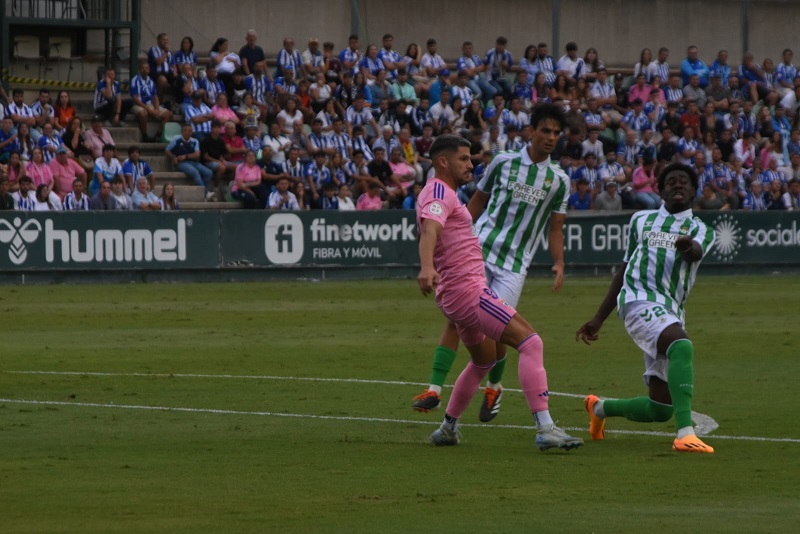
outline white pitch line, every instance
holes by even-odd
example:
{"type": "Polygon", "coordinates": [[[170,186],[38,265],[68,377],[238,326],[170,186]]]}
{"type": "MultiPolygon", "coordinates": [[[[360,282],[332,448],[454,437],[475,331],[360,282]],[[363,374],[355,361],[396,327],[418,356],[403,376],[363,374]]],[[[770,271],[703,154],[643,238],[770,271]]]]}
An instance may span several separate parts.
{"type": "MultiPolygon", "coordinates": [[[[220,409],[158,406],[57,401],[14,399],[0,398],[0,403],[33,405],[136,410],[233,415],[241,415],[311,419],[341,421],[350,421],[433,426],[440,422],[387,418],[344,416],[336,416],[258,411],[247,411],[220,409]]],[[[714,439],[744,441],[800,443],[800,439],[788,438],[777,438],[746,436],[713,436],[714,439]]],[[[535,426],[521,425],[493,424],[494,425],[464,423],[460,426],[481,428],[535,430],[535,426]]],[[[650,431],[612,430],[608,429],[607,433],[618,434],[672,437],[673,433],[650,431]]],[[[586,431],[586,428],[574,427],[563,427],[570,431],[586,431]]]]}
{"type": "MultiPolygon", "coordinates": [[[[278,380],[283,381],[303,381],[392,385],[426,386],[430,384],[417,382],[348,378],[304,377],[261,375],[204,374],[178,373],[125,373],[103,372],[50,371],[19,370],[21,371],[2,371],[8,374],[41,375],[72,376],[123,377],[158,378],[189,378],[222,379],[278,380]]],[[[698,435],[708,435],[719,427],[718,423],[710,416],[693,411],[692,415],[695,423],[695,430],[698,435]]],[[[586,395],[551,391],[549,395],[583,399],[586,395]]],[[[504,388],[506,392],[522,393],[522,389],[504,388]]],[[[448,388],[452,388],[452,385],[444,385],[448,388]]]]}

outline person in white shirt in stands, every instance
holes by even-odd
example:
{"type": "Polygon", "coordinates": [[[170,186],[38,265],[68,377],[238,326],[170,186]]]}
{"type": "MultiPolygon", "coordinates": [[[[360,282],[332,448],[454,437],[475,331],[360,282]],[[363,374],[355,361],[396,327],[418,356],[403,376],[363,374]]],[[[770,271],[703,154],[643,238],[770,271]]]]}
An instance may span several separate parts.
{"type": "Polygon", "coordinates": [[[440,101],[432,106],[428,114],[428,119],[433,125],[435,134],[439,134],[443,129],[451,127],[457,116],[449,105],[450,95],[449,89],[444,89],[441,94],[440,101]]]}
{"type": "Polygon", "coordinates": [[[426,44],[427,48],[427,52],[422,57],[421,63],[420,65],[421,71],[432,83],[438,77],[440,72],[447,69],[446,64],[442,58],[437,52],[437,41],[431,38],[427,40],[426,44]]]}
{"type": "Polygon", "coordinates": [[[511,87],[508,81],[505,77],[508,72],[510,72],[514,64],[510,52],[506,49],[507,43],[507,39],[500,35],[496,40],[495,47],[487,51],[486,55],[483,62],[486,69],[486,73],[490,85],[496,90],[495,94],[501,94],[506,98],[510,96],[511,92],[511,87]]]}
{"type": "Polygon", "coordinates": [[[317,79],[317,75],[321,74],[324,76],[325,72],[324,68],[325,64],[325,60],[323,52],[319,48],[320,40],[314,37],[309,39],[308,43],[308,47],[301,55],[301,61],[307,75],[307,79],[311,82],[317,79]]]}
{"type": "Polygon", "coordinates": [[[300,209],[297,199],[294,193],[289,190],[290,180],[285,176],[281,176],[275,185],[275,189],[270,193],[267,205],[268,209],[277,210],[289,210],[296,211],[300,209]]]}
{"type": "Polygon", "coordinates": [[[22,124],[27,124],[30,128],[30,135],[31,139],[35,144],[41,134],[35,127],[36,123],[36,119],[32,110],[28,105],[24,103],[24,91],[21,89],[14,89],[12,92],[12,102],[9,103],[5,112],[12,120],[16,129],[22,124]]]}
{"type": "Polygon", "coordinates": [[[556,67],[556,75],[561,74],[565,75],[572,84],[579,78],[585,75],[584,63],[583,59],[577,56],[578,47],[575,42],[569,42],[566,46],[566,53],[559,60],[556,67]]]}
{"type": "Polygon", "coordinates": [[[278,54],[276,71],[275,76],[278,77],[284,76],[284,71],[288,68],[294,72],[297,79],[302,79],[307,76],[300,52],[294,49],[294,41],[292,37],[285,37],[283,40],[283,47],[278,54]]]}

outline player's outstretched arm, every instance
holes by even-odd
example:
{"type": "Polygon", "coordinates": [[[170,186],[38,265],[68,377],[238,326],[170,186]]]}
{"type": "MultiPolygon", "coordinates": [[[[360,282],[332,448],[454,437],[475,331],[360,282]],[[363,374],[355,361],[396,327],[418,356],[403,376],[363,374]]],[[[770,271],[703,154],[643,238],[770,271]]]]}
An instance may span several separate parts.
{"type": "Polygon", "coordinates": [[[423,295],[426,296],[434,290],[439,281],[439,275],[435,269],[433,260],[436,243],[439,235],[443,229],[442,225],[438,222],[430,219],[422,219],[422,227],[419,242],[419,249],[421,268],[418,277],[418,284],[423,295]]]}
{"type": "Polygon", "coordinates": [[[614,277],[608,291],[597,312],[593,318],[581,326],[576,333],[576,341],[581,340],[588,345],[599,338],[599,332],[604,322],[616,306],[617,297],[622,289],[624,276],[628,264],[623,262],[614,277]]]}

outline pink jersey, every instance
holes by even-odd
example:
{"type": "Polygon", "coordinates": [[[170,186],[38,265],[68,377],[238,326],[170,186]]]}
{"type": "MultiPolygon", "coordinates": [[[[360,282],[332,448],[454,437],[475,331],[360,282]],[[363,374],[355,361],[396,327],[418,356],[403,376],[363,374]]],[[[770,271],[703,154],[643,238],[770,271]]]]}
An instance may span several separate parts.
{"type": "Polygon", "coordinates": [[[428,179],[427,184],[419,195],[417,205],[417,222],[421,230],[423,219],[431,219],[441,224],[443,229],[437,241],[434,253],[434,267],[441,277],[436,292],[437,302],[443,304],[452,303],[467,291],[485,288],[484,262],[480,245],[477,236],[473,234],[472,218],[466,207],[460,202],[455,191],[448,185],[436,178],[428,179]]]}

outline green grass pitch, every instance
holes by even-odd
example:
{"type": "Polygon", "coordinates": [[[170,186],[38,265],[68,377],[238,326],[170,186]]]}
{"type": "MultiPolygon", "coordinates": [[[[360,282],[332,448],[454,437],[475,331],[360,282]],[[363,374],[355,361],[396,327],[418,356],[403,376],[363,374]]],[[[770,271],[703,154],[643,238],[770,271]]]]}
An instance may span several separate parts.
{"type": "MultiPolygon", "coordinates": [[[[800,277],[710,277],[701,272],[687,307],[688,330],[696,346],[696,411],[713,417],[720,427],[706,438],[718,451],[713,455],[685,455],[671,452],[671,423],[645,425],[610,419],[608,429],[635,433],[609,433],[605,442],[589,442],[582,400],[576,396],[552,395],[551,408],[558,422],[588,440],[583,448],[569,452],[535,450],[531,418],[521,393],[507,393],[499,417],[489,425],[478,424],[478,395],[466,414],[461,447],[433,448],[426,439],[444,413],[419,414],[410,410],[410,400],[428,379],[431,355],[444,321],[432,298],[422,298],[413,280],[309,283],[4,287],[0,299],[4,327],[0,364],[0,533],[224,532],[542,532],[793,531],[800,516],[800,430],[796,387],[800,370],[797,329],[800,277]]],[[[518,309],[542,334],[551,391],[617,397],[643,394],[641,357],[616,317],[610,317],[596,345],[576,344],[573,332],[594,313],[610,280],[568,278],[560,294],[550,293],[550,280],[530,279],[518,309]]],[[[514,351],[503,384],[518,389],[514,351]]],[[[467,359],[463,347],[447,382],[451,385],[467,359]]]]}

